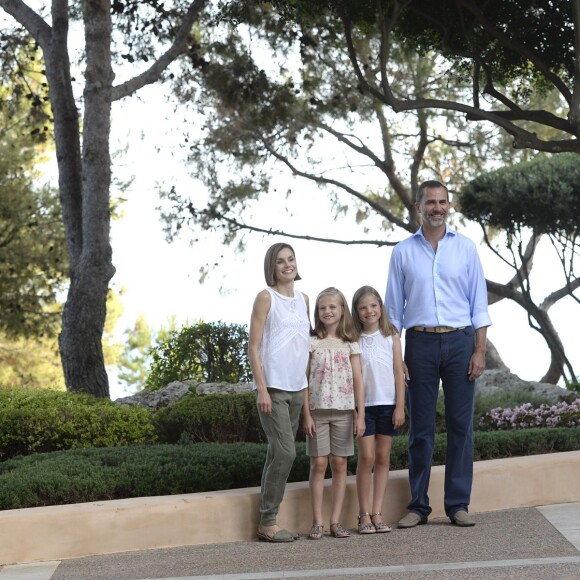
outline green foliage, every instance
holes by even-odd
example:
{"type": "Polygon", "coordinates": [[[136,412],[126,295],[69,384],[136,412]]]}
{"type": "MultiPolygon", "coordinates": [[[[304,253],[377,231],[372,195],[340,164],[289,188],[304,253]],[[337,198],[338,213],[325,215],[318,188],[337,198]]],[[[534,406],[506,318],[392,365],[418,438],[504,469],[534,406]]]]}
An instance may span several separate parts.
{"type": "MultiPolygon", "coordinates": [[[[570,83],[574,77],[574,24],[572,4],[542,0],[531,2],[522,2],[518,0],[493,0],[478,4],[475,10],[473,3],[445,0],[435,3],[424,0],[413,0],[406,7],[396,29],[405,37],[410,46],[423,53],[436,49],[455,63],[449,74],[462,74],[477,61],[495,83],[506,84],[515,79],[521,86],[520,90],[525,99],[524,87],[541,87],[542,72],[530,63],[531,55],[540,58],[545,69],[560,75],[570,83]],[[501,36],[509,33],[509,42],[502,41],[501,36]]],[[[376,14],[376,5],[370,9],[376,14]]]]}
{"type": "Polygon", "coordinates": [[[580,157],[573,153],[562,153],[554,156],[539,155],[531,161],[499,169],[479,176],[463,188],[458,195],[458,200],[462,213],[467,217],[487,226],[504,229],[508,232],[514,232],[516,228],[529,227],[534,229],[536,233],[559,233],[576,238],[580,233],[580,223],[578,219],[580,212],[580,157]]]}
{"type": "Polygon", "coordinates": [[[222,443],[243,442],[264,442],[265,438],[257,411],[255,393],[205,395],[199,396],[194,393],[190,396],[184,397],[172,406],[160,409],[156,415],[156,421],[160,434],[160,439],[168,443],[189,442],[193,443],[202,442],[218,442],[222,443]]]}
{"type": "Polygon", "coordinates": [[[224,322],[208,323],[201,321],[196,324],[171,333],[170,337],[162,344],[151,350],[152,360],[150,373],[147,379],[146,388],[156,390],[173,381],[193,380],[206,383],[215,382],[247,382],[251,380],[251,373],[247,353],[248,334],[245,325],[222,323],[224,322]]]}
{"type": "Polygon", "coordinates": [[[167,325],[155,331],[150,328],[144,316],[140,315],[131,329],[125,330],[124,335],[126,340],[118,361],[118,380],[127,387],[141,390],[147,381],[152,348],[154,344],[161,345],[170,338],[171,333],[176,330],[176,318],[170,318],[167,325]]]}
{"type": "MultiPolygon", "coordinates": [[[[427,138],[427,133],[437,135],[440,129],[433,126],[435,113],[425,108],[418,114],[404,110],[392,114],[376,94],[362,90],[350,60],[343,26],[337,13],[318,3],[300,27],[292,26],[281,16],[296,9],[304,15],[308,2],[278,2],[274,11],[269,3],[227,3],[228,16],[235,24],[228,28],[223,22],[218,36],[209,27],[201,31],[200,50],[205,55],[203,66],[192,66],[188,60],[183,62],[184,73],[175,77],[174,88],[177,98],[204,115],[203,132],[187,136],[183,144],[196,175],[207,187],[211,199],[205,209],[199,208],[198,201],[174,188],[162,191],[171,208],[164,216],[170,235],[182,234],[185,219],[192,228],[221,229],[228,244],[247,226],[256,224],[245,210],[266,191],[275,193],[280,179],[272,177],[288,170],[304,184],[315,184],[326,194],[337,214],[348,210],[360,220],[372,217],[378,230],[400,227],[412,232],[419,226],[411,195],[423,174],[462,183],[482,170],[486,162],[516,155],[511,145],[490,136],[489,128],[467,121],[451,111],[444,114],[448,138],[427,138]],[[202,88],[193,100],[186,79],[199,77],[202,88]],[[339,170],[345,160],[359,168],[356,173],[339,170]]],[[[397,39],[389,43],[387,73],[396,70],[391,81],[396,94],[421,98],[459,99],[466,91],[464,82],[449,82],[440,59],[420,57],[415,50],[406,50],[397,39]]],[[[380,78],[380,31],[374,17],[355,41],[357,56],[368,79],[380,78]]],[[[286,203],[292,206],[292,191],[286,203]]]]}
{"type": "Polygon", "coordinates": [[[126,337],[125,344],[119,359],[119,371],[118,375],[119,381],[127,386],[137,385],[138,389],[141,389],[147,378],[148,370],[146,364],[148,353],[152,346],[152,334],[148,324],[143,315],[140,315],[136,321],[133,328],[125,330],[124,335],[126,337]]]}
{"type": "Polygon", "coordinates": [[[580,394],[580,377],[574,377],[574,379],[572,380],[566,380],[565,378],[565,387],[566,389],[576,393],[580,394]]]}
{"type": "Polygon", "coordinates": [[[58,348],[58,342],[55,336],[9,338],[0,332],[0,388],[27,389],[40,389],[65,390],[64,378],[58,348]]]}
{"type": "MultiPolygon", "coordinates": [[[[250,443],[214,444],[199,443],[190,445],[156,445],[62,451],[12,459],[0,464],[0,510],[126,498],[201,492],[259,486],[267,445],[250,443]]],[[[580,428],[532,429],[513,433],[499,432],[476,432],[474,447],[476,460],[480,460],[579,450],[580,446],[580,428]]],[[[296,444],[297,456],[289,478],[289,482],[308,481],[309,462],[303,441],[296,444]]],[[[398,470],[407,468],[408,437],[402,436],[394,438],[391,458],[391,469],[398,470]]],[[[436,434],[433,465],[442,465],[445,460],[445,434],[436,434]]],[[[352,475],[356,469],[357,455],[348,459],[348,470],[352,475]]]]}
{"type": "Polygon", "coordinates": [[[29,60],[26,55],[17,51],[19,63],[26,70],[25,74],[9,67],[18,67],[10,57],[4,64],[5,83],[0,89],[0,331],[10,338],[56,334],[60,317],[59,293],[63,291],[67,279],[68,269],[64,229],[61,219],[58,192],[50,187],[36,185],[35,180],[38,176],[32,168],[43,159],[45,143],[49,134],[49,107],[40,96],[33,98],[31,92],[37,89],[46,94],[39,82],[39,66],[33,57],[29,60]]]}
{"type": "Polygon", "coordinates": [[[139,407],[122,407],[106,399],[97,398],[87,395],[44,390],[34,391],[11,389],[0,389],[0,460],[17,456],[58,450],[91,447],[120,446],[155,442],[156,434],[151,412],[139,407]]]}
{"type": "Polygon", "coordinates": [[[44,454],[10,460],[0,464],[0,509],[13,509],[27,507],[134,497],[177,494],[246,487],[259,485],[265,454],[265,446],[256,444],[199,444],[195,445],[170,445],[136,446],[125,448],[87,449],[44,454]]]}

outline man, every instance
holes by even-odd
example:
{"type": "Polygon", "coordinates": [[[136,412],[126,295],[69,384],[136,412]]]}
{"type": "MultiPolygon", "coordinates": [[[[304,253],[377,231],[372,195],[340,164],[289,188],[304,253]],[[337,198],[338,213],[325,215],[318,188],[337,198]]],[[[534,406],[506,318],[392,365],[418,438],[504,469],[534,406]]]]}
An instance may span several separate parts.
{"type": "Polygon", "coordinates": [[[468,513],[473,477],[473,413],[475,380],[484,371],[487,328],[491,323],[487,308],[488,304],[485,279],[475,245],[470,239],[446,227],[446,220],[450,207],[447,187],[437,181],[426,181],[419,186],[415,204],[424,224],[414,235],[396,245],[391,258],[385,303],[392,323],[400,330],[405,327],[405,361],[408,371],[407,403],[410,420],[409,463],[409,477],[411,496],[407,515],[400,520],[398,527],[407,529],[426,522],[432,510],[429,504],[428,491],[434,443],[436,404],[441,380],[444,392],[447,441],[444,501],[446,515],[458,526],[474,526],[474,521],[468,513]]]}

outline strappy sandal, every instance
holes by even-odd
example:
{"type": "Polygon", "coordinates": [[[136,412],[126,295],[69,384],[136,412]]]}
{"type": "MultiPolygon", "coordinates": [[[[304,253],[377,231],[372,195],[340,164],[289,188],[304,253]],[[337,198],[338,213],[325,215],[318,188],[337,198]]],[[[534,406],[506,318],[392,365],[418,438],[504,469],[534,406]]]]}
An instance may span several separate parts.
{"type": "Polygon", "coordinates": [[[350,537],[350,532],[346,529],[339,523],[330,523],[330,532],[332,537],[339,538],[345,538],[350,537]]]}
{"type": "Polygon", "coordinates": [[[324,526],[321,524],[313,524],[309,533],[308,538],[312,540],[319,540],[322,538],[324,530],[324,526]]]}
{"type": "Polygon", "coordinates": [[[382,522],[373,522],[372,518],[379,516],[380,516],[382,520],[382,512],[378,512],[371,515],[371,521],[377,533],[382,533],[389,532],[391,531],[391,527],[385,523],[381,521],[382,522]]]}
{"type": "Polygon", "coordinates": [[[370,534],[378,532],[373,523],[369,512],[365,512],[357,516],[358,520],[358,534],[370,534]],[[365,517],[369,517],[369,522],[365,523],[361,523],[361,519],[365,517]]]}

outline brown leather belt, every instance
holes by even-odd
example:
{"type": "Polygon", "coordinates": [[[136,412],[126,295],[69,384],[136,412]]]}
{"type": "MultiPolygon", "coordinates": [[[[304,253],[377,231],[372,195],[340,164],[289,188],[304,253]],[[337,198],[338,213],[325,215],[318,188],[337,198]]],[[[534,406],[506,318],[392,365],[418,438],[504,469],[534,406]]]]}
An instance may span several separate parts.
{"type": "Polygon", "coordinates": [[[430,327],[422,326],[416,326],[411,328],[411,330],[422,332],[439,333],[443,333],[452,332],[456,330],[460,330],[466,327],[461,327],[439,326],[430,327]]]}

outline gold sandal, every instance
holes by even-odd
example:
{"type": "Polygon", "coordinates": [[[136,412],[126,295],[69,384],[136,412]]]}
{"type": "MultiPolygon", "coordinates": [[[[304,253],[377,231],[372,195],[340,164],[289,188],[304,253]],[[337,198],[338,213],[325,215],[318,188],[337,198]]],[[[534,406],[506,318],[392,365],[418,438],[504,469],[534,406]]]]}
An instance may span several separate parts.
{"type": "Polygon", "coordinates": [[[330,523],[330,532],[332,537],[339,538],[346,538],[350,537],[350,532],[346,529],[339,523],[330,523]]]}
{"type": "Polygon", "coordinates": [[[371,521],[377,533],[382,533],[389,532],[391,531],[391,527],[385,523],[381,521],[376,523],[372,521],[372,518],[379,516],[380,516],[382,520],[382,512],[378,512],[371,515],[371,521]]]}
{"type": "Polygon", "coordinates": [[[312,540],[319,540],[322,538],[324,530],[324,526],[321,524],[313,524],[309,533],[308,538],[312,540]]]}
{"type": "Polygon", "coordinates": [[[357,517],[358,519],[358,534],[370,534],[378,532],[372,521],[371,516],[369,512],[359,514],[357,517]],[[369,517],[369,522],[365,523],[361,523],[361,519],[365,517],[369,517]]]}

